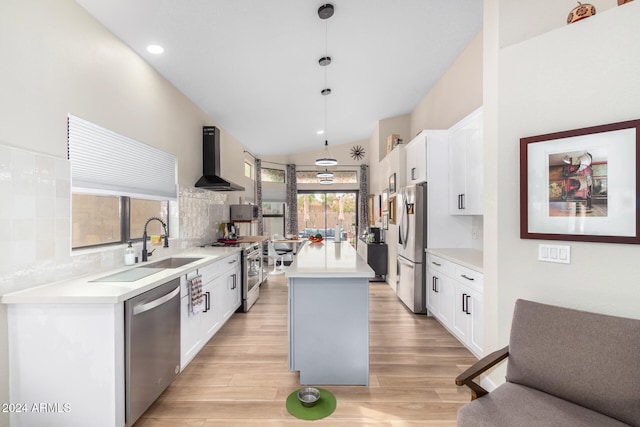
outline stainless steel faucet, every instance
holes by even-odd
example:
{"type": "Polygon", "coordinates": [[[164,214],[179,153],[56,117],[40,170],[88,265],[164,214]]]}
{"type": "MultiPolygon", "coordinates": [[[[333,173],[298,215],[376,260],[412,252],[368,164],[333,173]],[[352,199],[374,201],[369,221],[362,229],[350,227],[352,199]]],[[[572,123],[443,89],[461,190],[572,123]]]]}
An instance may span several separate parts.
{"type": "Polygon", "coordinates": [[[150,217],[146,222],[144,228],[143,235],[142,258],[142,262],[148,261],[148,256],[152,256],[152,253],[148,253],[146,245],[148,235],[147,234],[147,226],[151,221],[155,220],[161,223],[165,233],[162,237],[164,238],[164,242],[163,247],[167,248],[169,247],[168,240],[168,234],[166,225],[160,218],[156,217],[150,217]]]}

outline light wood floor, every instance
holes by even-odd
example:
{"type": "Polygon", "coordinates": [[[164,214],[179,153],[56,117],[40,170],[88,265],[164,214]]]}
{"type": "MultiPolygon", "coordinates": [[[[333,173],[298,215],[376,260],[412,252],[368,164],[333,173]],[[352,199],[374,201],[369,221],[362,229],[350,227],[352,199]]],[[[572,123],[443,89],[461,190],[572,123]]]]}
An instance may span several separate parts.
{"type": "MultiPolygon", "coordinates": [[[[286,397],[300,387],[298,373],[287,371],[287,286],[283,275],[270,277],[261,287],[259,300],[248,313],[236,313],[134,426],[141,427],[286,426],[309,425],[309,421],[298,420],[288,413],[285,406],[286,397]]],[[[370,386],[323,386],[336,396],[337,408],[331,416],[313,423],[326,426],[455,426],[457,408],[470,399],[468,391],[455,386],[454,377],[477,360],[436,321],[423,315],[415,315],[406,310],[386,283],[370,283],[370,386]]]]}

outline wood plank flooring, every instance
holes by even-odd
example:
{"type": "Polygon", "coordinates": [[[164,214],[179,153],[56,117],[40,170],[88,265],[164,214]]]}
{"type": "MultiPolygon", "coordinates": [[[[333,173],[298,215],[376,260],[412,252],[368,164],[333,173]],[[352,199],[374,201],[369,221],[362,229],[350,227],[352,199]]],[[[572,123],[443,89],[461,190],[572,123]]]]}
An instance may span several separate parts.
{"type": "MultiPolygon", "coordinates": [[[[284,276],[270,276],[261,288],[259,300],[248,313],[236,313],[135,425],[135,427],[213,427],[220,426],[257,427],[309,425],[309,421],[299,420],[288,413],[285,406],[286,397],[300,387],[298,373],[287,371],[287,286],[284,276]]],[[[392,427],[425,426],[444,427],[456,425],[456,412],[463,403],[469,401],[469,391],[455,386],[454,377],[477,360],[434,319],[410,313],[400,302],[387,283],[370,283],[370,387],[323,386],[336,396],[338,406],[332,415],[314,423],[325,426],[387,426],[392,427]]]]}

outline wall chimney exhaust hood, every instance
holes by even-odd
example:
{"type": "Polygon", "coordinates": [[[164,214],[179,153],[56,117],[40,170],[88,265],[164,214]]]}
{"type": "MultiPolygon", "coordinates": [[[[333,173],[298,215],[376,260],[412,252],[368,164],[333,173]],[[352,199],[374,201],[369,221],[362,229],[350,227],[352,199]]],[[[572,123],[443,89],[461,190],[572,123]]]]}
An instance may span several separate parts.
{"type": "Polygon", "coordinates": [[[203,176],[196,182],[195,186],[201,188],[208,189],[214,191],[245,191],[244,187],[238,185],[228,181],[219,176],[220,170],[220,133],[219,129],[213,126],[203,126],[203,176]]]}

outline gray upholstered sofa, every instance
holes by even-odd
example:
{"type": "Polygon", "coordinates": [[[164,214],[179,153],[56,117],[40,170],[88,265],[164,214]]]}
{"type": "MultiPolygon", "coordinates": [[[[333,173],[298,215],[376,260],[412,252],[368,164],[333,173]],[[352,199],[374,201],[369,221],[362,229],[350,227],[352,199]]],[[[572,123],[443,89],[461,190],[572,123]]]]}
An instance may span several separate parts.
{"type": "Polygon", "coordinates": [[[455,379],[458,385],[466,385],[472,389],[472,401],[459,409],[457,425],[461,427],[557,427],[640,426],[640,320],[616,317],[553,306],[522,300],[516,302],[511,330],[509,346],[483,358],[455,379]],[[489,393],[472,380],[476,377],[508,357],[506,382],[489,393]]]}

